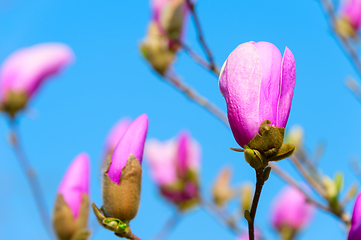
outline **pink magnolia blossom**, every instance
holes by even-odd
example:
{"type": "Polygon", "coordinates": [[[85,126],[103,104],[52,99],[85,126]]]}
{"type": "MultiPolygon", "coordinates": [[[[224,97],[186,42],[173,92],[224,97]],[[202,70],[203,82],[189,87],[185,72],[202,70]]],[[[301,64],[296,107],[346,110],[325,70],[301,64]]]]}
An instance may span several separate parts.
{"type": "Polygon", "coordinates": [[[306,224],[310,222],[314,214],[314,210],[313,206],[306,202],[306,198],[299,190],[294,188],[295,187],[287,186],[281,190],[281,191],[276,197],[273,202],[272,208],[271,219],[272,224],[275,228],[279,230],[285,226],[292,228],[290,229],[298,230],[306,226],[306,224]]]}
{"type": "Polygon", "coordinates": [[[72,62],[74,57],[72,51],[69,46],[61,43],[43,43],[20,49],[11,54],[3,63],[0,70],[0,100],[4,101],[10,91],[22,93],[23,91],[29,99],[36,91],[41,84],[49,77],[57,73],[72,62]]]}
{"type": "Polygon", "coordinates": [[[348,237],[348,240],[357,240],[361,239],[361,194],[359,194],[356,200],[353,211],[351,222],[351,226],[348,237]]]}
{"type": "Polygon", "coordinates": [[[266,42],[248,42],[238,46],[228,57],[222,68],[219,80],[219,86],[227,104],[227,112],[230,125],[234,136],[238,144],[243,147],[257,134],[261,123],[268,118],[271,122],[271,124],[277,127],[285,127],[287,122],[291,106],[296,77],[296,69],[294,56],[290,50],[286,47],[283,58],[279,50],[273,44],[266,42]]]}
{"type": "Polygon", "coordinates": [[[58,191],[59,194],[62,194],[64,200],[71,210],[75,219],[76,219],[79,213],[81,204],[82,197],[81,197],[83,193],[89,196],[89,184],[90,166],[89,157],[87,153],[82,153],[77,155],[68,168],[60,184],[58,191]]]}
{"type": "Polygon", "coordinates": [[[135,119],[130,125],[127,130],[119,141],[113,152],[112,159],[109,169],[107,173],[110,179],[114,182],[118,184],[121,176],[121,171],[126,165],[130,154],[133,154],[135,158],[137,158],[142,164],[143,150],[148,128],[148,118],[146,114],[142,114],[142,115],[135,119]]]}
{"type": "Polygon", "coordinates": [[[341,5],[340,10],[340,15],[349,22],[349,23],[353,28],[353,29],[357,30],[360,28],[361,18],[361,0],[347,0],[341,5]]]}
{"type": "Polygon", "coordinates": [[[164,142],[152,139],[147,142],[145,153],[146,159],[149,164],[151,176],[161,189],[162,194],[173,202],[178,203],[191,199],[197,196],[198,192],[198,183],[193,180],[195,179],[187,179],[188,171],[198,172],[200,165],[200,161],[201,157],[199,144],[194,140],[191,137],[188,132],[181,132],[176,140],[171,139],[164,142]],[[172,186],[179,184],[181,182],[183,187],[177,191],[173,190],[172,186]]]}
{"type": "Polygon", "coordinates": [[[114,150],[114,149],[130,125],[131,123],[131,119],[127,117],[120,119],[111,129],[106,139],[105,148],[106,153],[107,153],[114,150]]]}

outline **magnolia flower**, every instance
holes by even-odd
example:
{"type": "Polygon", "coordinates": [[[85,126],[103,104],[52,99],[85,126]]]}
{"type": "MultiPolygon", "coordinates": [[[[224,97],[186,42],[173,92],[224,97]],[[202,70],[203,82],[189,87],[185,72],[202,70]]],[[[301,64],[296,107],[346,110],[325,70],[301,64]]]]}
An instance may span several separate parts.
{"type": "Polygon", "coordinates": [[[89,210],[89,201],[88,197],[89,193],[89,181],[90,167],[89,158],[86,153],[81,153],[76,157],[68,168],[59,187],[54,212],[53,221],[53,225],[56,233],[61,240],[67,240],[73,238],[75,234],[88,234],[86,228],[89,210]]]}
{"type": "Polygon", "coordinates": [[[105,150],[106,154],[112,153],[114,149],[128,128],[131,123],[131,122],[130,118],[126,117],[121,119],[111,128],[106,138],[105,145],[105,150]]]}
{"type": "Polygon", "coordinates": [[[346,20],[352,27],[354,30],[358,30],[360,28],[361,18],[361,0],[346,0],[341,6],[340,10],[340,14],[342,18],[346,20]]]}
{"type": "Polygon", "coordinates": [[[272,206],[271,220],[273,227],[282,233],[285,229],[289,232],[295,233],[307,225],[311,220],[313,216],[314,210],[313,206],[306,202],[306,197],[299,190],[294,188],[290,186],[286,186],[278,195],[274,200],[272,206]]]}
{"type": "Polygon", "coordinates": [[[140,47],[142,54],[159,74],[164,75],[172,62],[179,47],[179,42],[184,36],[184,26],[189,10],[188,6],[185,0],[154,0],[151,2],[152,14],[152,18],[149,24],[147,36],[143,41],[140,47]]]}
{"type": "Polygon", "coordinates": [[[219,84],[220,90],[226,100],[228,117],[231,129],[236,140],[240,146],[244,147],[255,137],[259,130],[260,124],[267,119],[276,127],[282,128],[286,126],[291,106],[296,76],[296,70],[294,57],[290,50],[286,47],[283,58],[279,50],[273,44],[266,42],[248,42],[238,46],[228,57],[222,68],[219,80],[219,84]]]}
{"type": "Polygon", "coordinates": [[[200,165],[200,149],[199,144],[194,140],[190,136],[187,132],[181,132],[177,140],[170,140],[163,142],[153,139],[148,141],[145,152],[146,158],[150,168],[150,173],[155,182],[158,184],[162,195],[175,204],[181,209],[185,209],[197,202],[199,192],[198,179],[198,173],[200,165]]]}
{"type": "MultiPolygon", "coordinates": [[[[114,150],[109,164],[109,168],[103,172],[103,200],[102,215],[96,206],[93,204],[93,209],[99,221],[101,222],[106,218],[114,219],[108,222],[103,222],[105,227],[113,231],[118,234],[129,234],[129,231],[123,232],[127,229],[129,221],[133,219],[136,215],[138,210],[140,198],[142,166],[141,168],[144,145],[148,128],[148,118],[145,113],[134,120],[130,125],[119,141],[114,150]],[[116,223],[112,223],[113,220],[116,219],[116,223]]],[[[120,235],[125,237],[130,235],[120,235]]]]}
{"type": "Polygon", "coordinates": [[[356,200],[353,211],[351,222],[351,227],[348,236],[348,240],[359,240],[361,237],[361,194],[359,194],[356,200]]]}
{"type": "Polygon", "coordinates": [[[25,107],[26,103],[34,94],[42,83],[51,76],[57,73],[72,62],[74,57],[71,49],[67,45],[60,43],[42,43],[29,47],[20,49],[11,54],[3,63],[0,70],[0,100],[3,109],[13,115],[19,110],[25,107]]]}

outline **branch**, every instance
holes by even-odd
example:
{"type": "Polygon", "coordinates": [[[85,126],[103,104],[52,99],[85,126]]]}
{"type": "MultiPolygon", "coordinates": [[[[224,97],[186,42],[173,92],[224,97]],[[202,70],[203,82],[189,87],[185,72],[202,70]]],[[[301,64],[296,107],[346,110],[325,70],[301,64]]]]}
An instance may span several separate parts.
{"type": "Polygon", "coordinates": [[[195,10],[195,7],[193,2],[191,1],[193,0],[186,0],[190,10],[193,17],[194,22],[198,36],[199,43],[200,43],[209,61],[210,68],[218,77],[219,75],[219,70],[214,61],[214,59],[211,51],[207,45],[204,39],[202,29],[200,24],[199,19],[195,10]]]}
{"type": "Polygon", "coordinates": [[[184,94],[190,99],[198,104],[207,110],[213,115],[223,122],[228,128],[229,126],[228,120],[225,114],[219,108],[209,101],[209,100],[198,93],[193,89],[190,87],[186,85],[179,79],[175,76],[171,76],[170,73],[163,78],[170,84],[176,88],[184,94]]]}
{"type": "Polygon", "coordinates": [[[244,234],[244,230],[240,228],[234,223],[233,219],[227,216],[231,214],[226,214],[218,207],[212,203],[206,200],[202,199],[200,199],[200,203],[204,210],[208,213],[221,224],[227,226],[229,230],[233,232],[234,234],[238,236],[244,234]]]}
{"type": "Polygon", "coordinates": [[[42,220],[44,226],[51,240],[55,238],[54,237],[50,223],[50,217],[47,212],[46,201],[38,179],[35,172],[26,156],[26,155],[21,145],[20,139],[17,130],[15,120],[12,119],[10,123],[11,133],[11,146],[22,169],[27,178],[28,182],[29,183],[42,220]]]}

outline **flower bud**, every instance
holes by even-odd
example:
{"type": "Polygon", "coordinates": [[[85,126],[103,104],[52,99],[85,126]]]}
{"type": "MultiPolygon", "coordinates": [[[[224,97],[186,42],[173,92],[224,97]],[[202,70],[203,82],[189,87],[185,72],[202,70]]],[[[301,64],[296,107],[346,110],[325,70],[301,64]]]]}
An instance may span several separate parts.
{"type": "Polygon", "coordinates": [[[231,169],[227,168],[223,168],[218,175],[212,188],[212,192],[213,200],[218,206],[222,207],[236,194],[230,185],[231,172],[231,169]]]}
{"type": "Polygon", "coordinates": [[[198,202],[199,191],[198,176],[200,161],[200,149],[199,145],[188,133],[182,132],[176,141],[170,140],[163,142],[154,139],[147,141],[146,152],[146,159],[150,167],[151,176],[158,185],[162,195],[170,201],[177,205],[182,210],[186,210],[198,202]]]}
{"type": "Polygon", "coordinates": [[[347,0],[342,3],[340,8],[339,11],[339,16],[336,20],[335,24],[335,28],[339,35],[345,39],[349,37],[354,37],[356,36],[356,32],[359,30],[361,22],[361,0],[347,0]]]}
{"type": "Polygon", "coordinates": [[[29,47],[20,49],[11,54],[3,63],[0,70],[0,102],[3,110],[13,117],[17,112],[25,107],[28,101],[34,94],[42,83],[49,77],[57,73],[73,61],[73,52],[67,45],[60,43],[42,43],[29,47]]]}
{"type": "Polygon", "coordinates": [[[287,142],[294,145],[297,151],[301,149],[303,149],[304,135],[304,129],[299,125],[295,125],[291,127],[286,136],[286,142],[287,142]]]}
{"type": "Polygon", "coordinates": [[[351,227],[348,236],[348,240],[359,240],[361,237],[361,194],[359,194],[357,198],[354,206],[353,211],[351,222],[351,227]]]}
{"type": "Polygon", "coordinates": [[[115,218],[127,223],[136,216],[139,206],[141,186],[141,178],[142,170],[141,165],[145,140],[148,128],[148,118],[146,114],[143,114],[133,121],[118,143],[114,150],[109,167],[103,177],[103,205],[102,210],[106,218],[115,218]]]}
{"type": "Polygon", "coordinates": [[[294,234],[304,227],[310,222],[314,212],[313,206],[306,202],[306,197],[297,189],[291,186],[287,186],[279,193],[274,200],[272,206],[271,220],[273,227],[279,231],[282,234],[286,232],[294,234]]]}
{"type": "Polygon", "coordinates": [[[262,123],[266,120],[270,120],[270,125],[279,128],[284,128],[287,122],[291,106],[296,76],[296,70],[294,57],[291,51],[286,47],[283,58],[279,50],[273,44],[266,42],[249,42],[240,45],[230,54],[222,68],[219,80],[219,84],[220,90],[226,100],[228,119],[234,136],[237,142],[240,146],[245,147],[259,133],[259,129],[262,123]]]}
{"type": "Polygon", "coordinates": [[[89,234],[87,230],[87,223],[89,211],[89,179],[90,169],[89,156],[85,153],[80,153],[73,161],[67,170],[62,181],[61,182],[59,187],[54,210],[53,221],[54,230],[60,240],[65,240],[76,239],[75,236],[84,235],[88,236],[89,234]]]}

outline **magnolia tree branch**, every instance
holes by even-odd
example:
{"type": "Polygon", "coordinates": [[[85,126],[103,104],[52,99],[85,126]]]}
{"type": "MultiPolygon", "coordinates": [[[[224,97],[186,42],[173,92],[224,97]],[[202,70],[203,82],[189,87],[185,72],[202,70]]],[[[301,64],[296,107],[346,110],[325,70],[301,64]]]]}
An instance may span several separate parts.
{"type": "Polygon", "coordinates": [[[336,19],[337,19],[332,1],[328,0],[320,0],[320,1],[327,16],[329,21],[329,23],[335,33],[337,37],[340,42],[343,49],[348,55],[353,64],[353,65],[358,72],[361,77],[361,60],[354,45],[349,40],[349,38],[346,39],[340,36],[336,30],[335,26],[336,24],[336,19]]]}
{"type": "Polygon", "coordinates": [[[198,16],[195,9],[195,6],[192,0],[186,0],[190,10],[193,17],[194,22],[198,36],[199,43],[200,43],[208,59],[209,63],[209,69],[214,72],[218,77],[219,75],[219,70],[215,63],[214,58],[210,49],[206,43],[203,36],[203,33],[198,16]]]}
{"type": "Polygon", "coordinates": [[[228,217],[231,215],[229,214],[227,214],[221,209],[217,206],[210,202],[203,199],[200,200],[201,205],[206,212],[208,213],[222,225],[226,225],[230,231],[232,231],[236,236],[244,234],[244,230],[238,227],[232,217],[228,217]]]}
{"type": "Polygon", "coordinates": [[[228,128],[229,126],[228,120],[225,114],[215,105],[206,98],[201,95],[198,93],[192,88],[188,86],[175,76],[169,74],[165,76],[165,80],[180,91],[190,99],[201,106],[207,110],[213,115],[223,122],[228,128]]]}
{"type": "Polygon", "coordinates": [[[50,216],[48,215],[46,203],[45,198],[35,171],[31,165],[21,145],[21,142],[17,130],[17,126],[15,120],[11,120],[10,126],[11,130],[11,146],[22,169],[27,178],[29,184],[37,206],[44,226],[47,232],[50,239],[55,239],[52,230],[50,223],[51,223],[50,216]]]}
{"type": "Polygon", "coordinates": [[[162,240],[167,238],[174,228],[181,218],[181,213],[178,211],[177,211],[173,214],[172,214],[171,218],[167,220],[165,224],[159,231],[152,239],[153,240],[162,240]]]}
{"type": "Polygon", "coordinates": [[[277,164],[273,162],[269,162],[269,165],[272,169],[279,177],[292,186],[298,189],[306,198],[307,202],[308,202],[314,205],[318,208],[324,211],[331,213],[342,221],[348,226],[350,225],[350,219],[349,217],[343,210],[339,213],[333,211],[330,207],[318,202],[318,201],[313,198],[312,197],[307,191],[305,191],[303,187],[287,173],[281,170],[277,164]]]}

